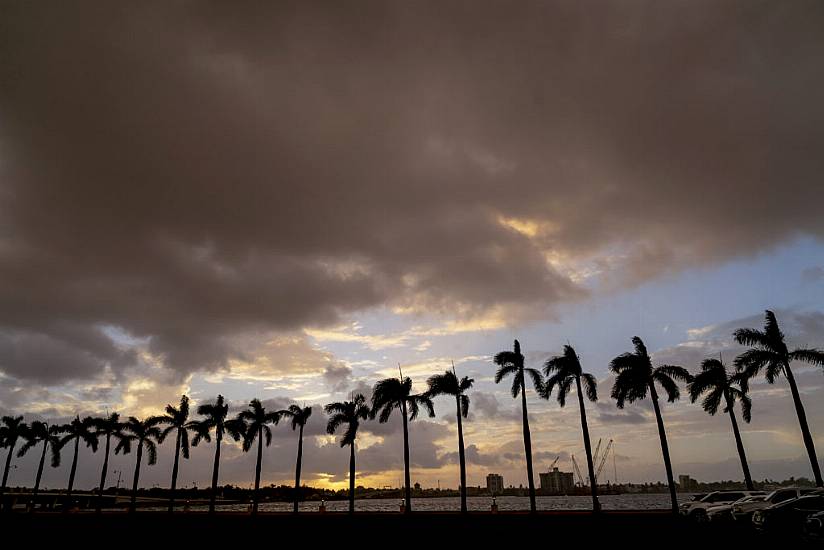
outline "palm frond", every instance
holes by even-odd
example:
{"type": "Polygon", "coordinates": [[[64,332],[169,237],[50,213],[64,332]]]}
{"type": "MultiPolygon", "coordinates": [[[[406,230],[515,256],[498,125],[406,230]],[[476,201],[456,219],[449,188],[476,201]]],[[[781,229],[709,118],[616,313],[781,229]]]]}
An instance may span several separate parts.
{"type": "Polygon", "coordinates": [[[538,392],[543,386],[543,379],[541,374],[539,370],[534,368],[524,368],[523,371],[529,375],[532,380],[534,389],[538,392]]]}
{"type": "Polygon", "coordinates": [[[758,346],[769,347],[771,343],[768,336],[763,332],[759,330],[750,328],[742,328],[734,331],[733,336],[736,342],[741,345],[750,346],[758,346]]]}
{"type": "Polygon", "coordinates": [[[420,394],[411,396],[411,400],[417,404],[422,406],[426,410],[429,417],[435,417],[434,405],[432,400],[425,394],[420,394]]]}
{"type": "Polygon", "coordinates": [[[518,368],[510,364],[506,364],[500,366],[497,370],[494,379],[495,383],[499,383],[506,377],[513,373],[517,373],[518,368]]]}
{"type": "Polygon", "coordinates": [[[146,449],[148,457],[148,465],[152,465],[156,464],[157,460],[157,447],[154,441],[148,439],[144,439],[143,443],[146,449]]]}
{"type": "Polygon", "coordinates": [[[812,364],[818,366],[824,366],[824,351],[813,348],[808,349],[797,349],[789,353],[790,360],[795,361],[800,361],[812,364]]]}
{"type": "Polygon", "coordinates": [[[724,395],[724,391],[723,388],[715,387],[709,391],[702,402],[702,409],[711,415],[715,415],[720,405],[724,395]]]}
{"type": "Polygon", "coordinates": [[[659,384],[664,390],[667,395],[667,402],[673,402],[679,399],[680,395],[680,391],[677,384],[670,375],[665,372],[656,369],[653,373],[653,380],[659,384]]]}
{"type": "Polygon", "coordinates": [[[742,383],[745,387],[748,383],[748,380],[758,375],[763,368],[771,365],[783,365],[782,357],[778,354],[770,350],[758,348],[751,348],[742,353],[734,359],[734,364],[738,372],[743,373],[742,383]]]}
{"type": "Polygon", "coordinates": [[[593,374],[587,373],[582,373],[581,378],[583,385],[586,397],[592,402],[597,402],[597,380],[593,374]]]}
{"type": "Polygon", "coordinates": [[[688,383],[692,381],[692,376],[686,368],[674,365],[659,365],[653,372],[659,372],[677,381],[688,383]]]}
{"type": "Polygon", "coordinates": [[[572,376],[567,376],[558,384],[557,399],[558,402],[561,407],[565,406],[566,399],[571,389],[572,384],[576,379],[572,376]]]}
{"type": "Polygon", "coordinates": [[[741,404],[742,410],[742,416],[746,423],[750,423],[751,420],[752,402],[750,397],[744,393],[740,393],[737,397],[741,404]]]}
{"type": "Polygon", "coordinates": [[[524,376],[523,369],[519,369],[516,373],[513,379],[511,390],[511,394],[513,398],[518,397],[524,380],[524,376]]]}

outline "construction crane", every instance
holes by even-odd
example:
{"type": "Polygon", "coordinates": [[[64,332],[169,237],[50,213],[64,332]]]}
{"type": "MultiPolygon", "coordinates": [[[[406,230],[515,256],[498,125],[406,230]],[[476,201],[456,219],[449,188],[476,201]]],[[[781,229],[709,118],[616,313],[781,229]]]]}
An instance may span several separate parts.
{"type": "Polygon", "coordinates": [[[602,438],[599,438],[595,451],[593,455],[593,463],[597,463],[598,462],[599,454],[601,448],[602,442],[602,438]]]}
{"type": "Polygon", "coordinates": [[[574,456],[572,454],[571,458],[575,473],[576,473],[580,483],[582,487],[585,486],[584,480],[574,456]]]}
{"type": "Polygon", "coordinates": [[[560,458],[560,456],[559,454],[549,466],[549,468],[547,469],[551,471],[554,466],[556,465],[560,458]]]}
{"type": "Polygon", "coordinates": [[[607,458],[613,445],[613,441],[614,440],[610,439],[606,447],[596,470],[595,474],[596,480],[600,477],[601,473],[603,470],[607,458]]]}

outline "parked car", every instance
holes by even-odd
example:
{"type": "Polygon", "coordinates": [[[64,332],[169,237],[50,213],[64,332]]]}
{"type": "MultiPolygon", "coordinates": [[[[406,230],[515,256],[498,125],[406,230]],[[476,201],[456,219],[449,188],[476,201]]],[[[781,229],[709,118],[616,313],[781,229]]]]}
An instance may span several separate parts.
{"type": "Polygon", "coordinates": [[[816,492],[794,499],[782,502],[761,510],[754,511],[752,519],[755,529],[763,532],[778,533],[785,535],[801,534],[805,522],[808,517],[818,512],[824,511],[824,492],[816,492]]]}
{"type": "Polygon", "coordinates": [[[681,514],[697,521],[703,521],[707,520],[706,510],[712,506],[724,504],[730,504],[744,497],[760,493],[753,491],[716,491],[708,494],[699,500],[682,503],[679,508],[681,514]]]}
{"type": "Polygon", "coordinates": [[[712,522],[733,521],[734,519],[732,511],[735,506],[743,506],[750,503],[763,502],[767,496],[767,493],[746,496],[732,503],[719,504],[711,506],[705,510],[707,519],[712,522]]]}
{"type": "Polygon", "coordinates": [[[797,498],[815,491],[814,488],[787,487],[775,490],[767,495],[763,500],[758,500],[740,501],[733,504],[732,509],[732,515],[735,520],[751,523],[753,514],[756,510],[760,510],[776,504],[797,498]]]}
{"type": "Polygon", "coordinates": [[[819,542],[824,543],[824,512],[817,512],[807,517],[803,531],[803,537],[810,542],[819,542]]]}

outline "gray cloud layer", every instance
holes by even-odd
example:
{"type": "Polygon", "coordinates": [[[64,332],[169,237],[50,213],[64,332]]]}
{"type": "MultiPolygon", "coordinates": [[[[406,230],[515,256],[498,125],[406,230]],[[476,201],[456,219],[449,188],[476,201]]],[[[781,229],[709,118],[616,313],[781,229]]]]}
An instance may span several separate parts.
{"type": "Polygon", "coordinates": [[[824,235],[824,218],[809,205],[820,202],[824,114],[821,100],[824,8],[820,2],[617,2],[592,5],[570,2],[395,3],[362,1],[357,9],[325,3],[287,2],[251,4],[241,13],[222,3],[60,4],[4,3],[0,19],[0,246],[0,368],[15,377],[53,381],[94,376],[107,364],[118,368],[131,360],[102,331],[117,326],[180,371],[215,368],[245,353],[237,339],[249,333],[332,323],[347,313],[384,304],[473,315],[497,305],[520,317],[543,316],[550,305],[586,294],[564,271],[547,265],[546,253],[573,260],[589,259],[618,284],[634,283],[667,271],[758,251],[800,234],[824,235]],[[536,222],[532,239],[498,222],[501,217],[536,222]]]}

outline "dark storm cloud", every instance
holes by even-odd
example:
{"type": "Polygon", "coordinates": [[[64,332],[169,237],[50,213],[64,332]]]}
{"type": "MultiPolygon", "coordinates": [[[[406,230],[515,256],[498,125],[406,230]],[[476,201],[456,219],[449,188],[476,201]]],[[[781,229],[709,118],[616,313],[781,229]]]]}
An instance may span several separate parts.
{"type": "Polygon", "coordinates": [[[120,359],[118,351],[93,339],[66,338],[59,324],[90,334],[101,325],[117,326],[181,371],[216,368],[245,353],[236,339],[250,332],[287,330],[334,322],[347,313],[385,304],[472,315],[496,305],[526,318],[543,315],[553,303],[580,298],[585,292],[545,262],[547,252],[573,259],[594,257],[619,284],[634,283],[665,272],[758,251],[800,234],[824,236],[824,218],[809,205],[820,203],[824,110],[821,102],[824,7],[820,2],[631,2],[589,4],[581,2],[360,2],[357,8],[331,3],[284,2],[236,5],[217,3],[4,3],[0,18],[0,273],[0,367],[18,376],[52,380],[87,376],[120,359]],[[538,223],[532,239],[499,223],[501,217],[538,223]],[[30,365],[20,363],[27,348],[45,343],[30,365]],[[49,366],[56,352],[68,360],[49,366]]]}

